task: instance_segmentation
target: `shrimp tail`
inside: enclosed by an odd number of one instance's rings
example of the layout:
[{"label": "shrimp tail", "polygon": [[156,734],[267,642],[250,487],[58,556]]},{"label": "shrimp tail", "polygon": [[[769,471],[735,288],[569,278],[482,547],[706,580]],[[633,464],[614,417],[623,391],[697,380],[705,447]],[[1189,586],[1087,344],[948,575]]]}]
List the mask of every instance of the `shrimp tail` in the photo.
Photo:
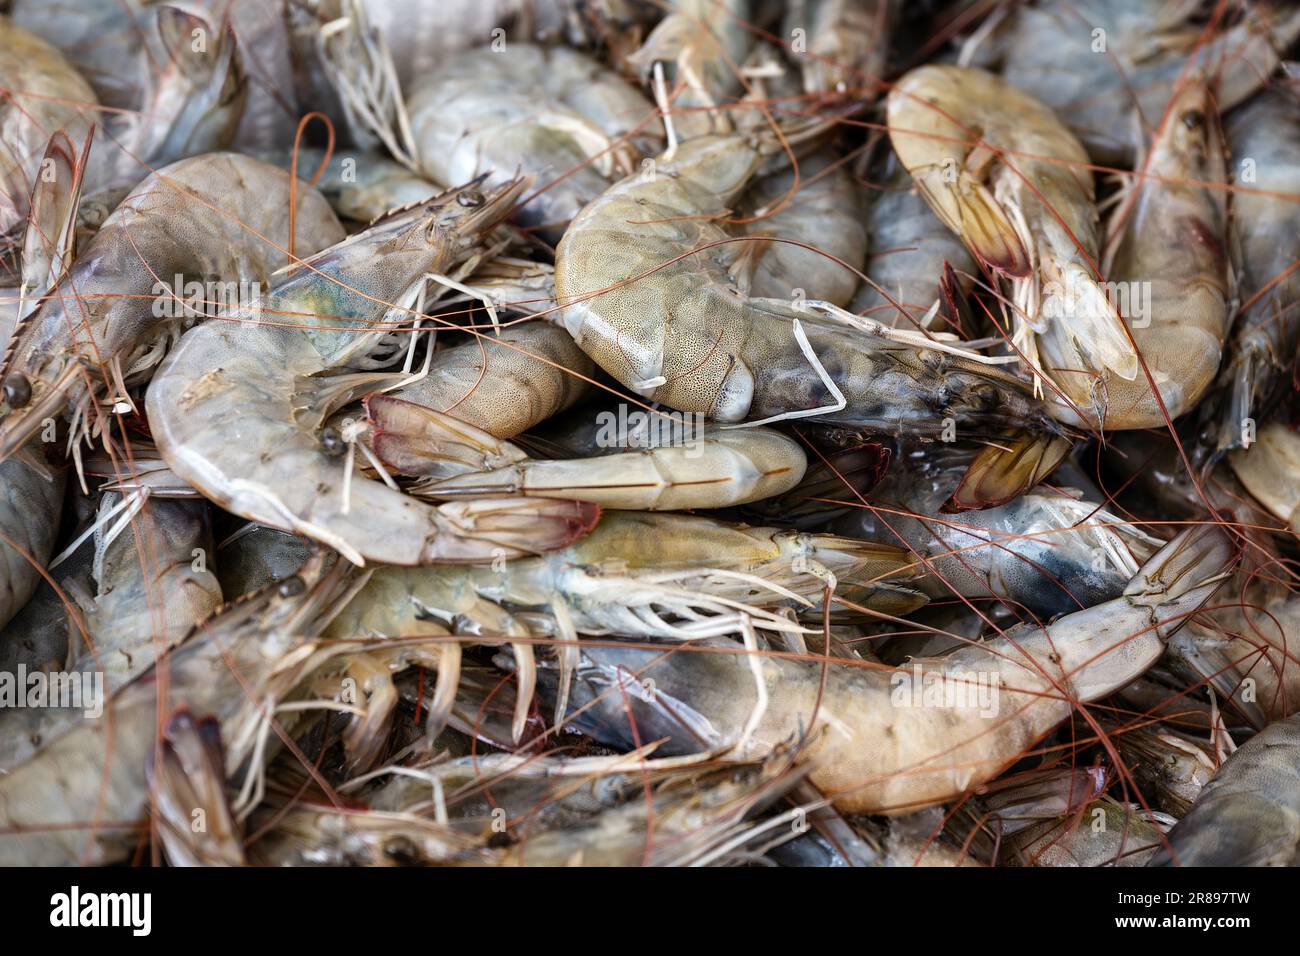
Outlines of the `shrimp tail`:
[{"label": "shrimp tail", "polygon": [[576,501],[510,497],[496,497],[450,502],[437,509],[442,532],[426,542],[423,563],[485,563],[538,554],[566,547],[589,532],[599,520],[601,509],[597,504]]},{"label": "shrimp tail", "polygon": [[[88,132],[80,157],[68,135],[62,129],[51,136],[41,164],[41,175],[36,178],[32,191],[27,228],[23,240],[21,273],[22,277],[19,323],[35,309],[35,302],[55,287],[65,274],[75,254],[77,216],[87,159],[93,138],[93,126]],[[15,329],[9,342],[17,341],[19,329]]]},{"label": "shrimp tail", "polygon": [[152,795],[156,829],[169,863],[174,866],[237,866],[245,864],[242,835],[233,815],[226,792],[226,777],[219,721],[212,717],[196,719],[188,709],[183,708],[173,713],[165,724],[158,749],[151,752],[146,774]]},{"label": "shrimp tail", "polygon": [[935,211],[948,227],[965,240],[972,253],[982,263],[998,273],[1013,278],[1022,278],[1030,275],[1032,263],[1019,233],[989,189],[969,172],[961,170],[954,175],[947,167],[924,174],[916,179]]},{"label": "shrimp tail", "polygon": [[1118,311],[1099,282],[1079,263],[1069,263],[1062,269],[1055,270],[1055,277],[1045,282],[1042,291],[1041,315],[1059,327],[1078,353],[1081,365],[1099,371],[1108,371],[1128,381],[1136,380],[1140,369],[1137,353]]},{"label": "shrimp tail", "polygon": [[157,44],[175,69],[163,72],[163,78],[152,96],[153,102],[164,104],[162,115],[141,126],[142,141],[132,150],[156,167],[204,150],[220,148],[228,143],[242,117],[247,85],[233,28],[227,21],[216,30],[203,17],[174,6],[162,6],[157,13]]},{"label": "shrimp tail", "polygon": [[1124,596],[1130,603],[1150,609],[1153,626],[1162,639],[1168,639],[1230,578],[1241,554],[1239,546],[1222,526],[1215,524],[1193,526],[1179,534],[1142,565],[1125,589]]},{"label": "shrimp tail", "polygon": [[1062,461],[1073,445],[1067,437],[1051,434],[1021,433],[1005,441],[991,443],[976,455],[951,496],[941,509],[944,514],[1003,505],[1035,486]]},{"label": "shrimp tail", "polygon": [[523,460],[526,456],[512,445],[482,430],[421,404],[375,393],[364,402],[370,427],[369,440],[371,448],[385,466],[402,475],[440,479],[480,471]]}]

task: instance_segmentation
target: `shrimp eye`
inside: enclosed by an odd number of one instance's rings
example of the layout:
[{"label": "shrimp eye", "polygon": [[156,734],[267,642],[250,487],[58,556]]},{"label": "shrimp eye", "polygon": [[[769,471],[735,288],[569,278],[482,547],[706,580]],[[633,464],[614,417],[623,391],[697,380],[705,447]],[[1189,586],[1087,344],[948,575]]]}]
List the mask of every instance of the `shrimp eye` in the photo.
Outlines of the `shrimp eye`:
[{"label": "shrimp eye", "polygon": [[296,597],[306,592],[306,585],[302,578],[295,575],[285,579],[277,586],[277,594],[281,597],[285,598]]},{"label": "shrimp eye", "polygon": [[327,455],[334,457],[341,455],[346,451],[346,444],[340,431],[333,426],[327,426],[320,432],[320,441],[322,448]]},{"label": "shrimp eye", "polygon": [[461,206],[469,208],[476,208],[485,204],[485,197],[481,192],[474,190],[465,190],[458,194],[457,201]]},{"label": "shrimp eye", "polygon": [[28,379],[20,373],[13,373],[8,378],[3,387],[3,396],[9,407],[14,409],[24,407],[30,402],[32,395],[31,385]]},{"label": "shrimp eye", "polygon": [[395,836],[388,839],[383,846],[383,852],[385,856],[396,864],[408,866],[417,863],[420,857],[418,848],[410,838],[403,836]]},{"label": "shrimp eye", "polygon": [[1181,119],[1184,126],[1190,130],[1195,130],[1201,128],[1204,124],[1206,118],[1204,113],[1199,110],[1189,110],[1182,114]]}]

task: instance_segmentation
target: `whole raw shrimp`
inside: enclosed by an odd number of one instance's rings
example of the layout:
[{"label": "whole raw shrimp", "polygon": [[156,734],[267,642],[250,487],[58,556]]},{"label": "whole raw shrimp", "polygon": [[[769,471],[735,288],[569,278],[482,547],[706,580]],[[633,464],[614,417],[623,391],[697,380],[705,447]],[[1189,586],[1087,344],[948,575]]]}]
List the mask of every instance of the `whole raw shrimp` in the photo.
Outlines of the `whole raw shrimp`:
[{"label": "whole raw shrimp", "polygon": [[486,561],[562,547],[589,528],[600,511],[595,506],[566,502],[483,499],[434,508],[380,482],[353,474],[353,455],[347,453],[350,437],[326,425],[328,418],[375,378],[348,374],[403,318],[425,273],[451,271],[479,250],[483,235],[502,219],[525,184],[517,180],[484,195],[472,183],[397,213],[275,278],[265,296],[219,321],[190,329],[160,367],[147,392],[146,405],[152,434],[173,472],[230,512],[328,544],[353,561],[412,565],[444,561]]},{"label": "whole raw shrimp", "polygon": [[[523,450],[464,423],[426,411],[418,417],[419,438],[437,453],[424,455],[419,463],[426,478],[409,488],[412,495],[439,500],[466,497],[511,494],[593,501],[605,507],[629,510],[686,510],[740,505],[788,492],[802,480],[808,460],[799,443],[781,433],[763,428],[740,430],[703,429],[684,438],[589,458],[550,460],[530,459]],[[386,465],[394,465],[380,450],[379,455]]]},{"label": "whole raw shrimp", "polygon": [[1102,370],[1100,376],[1080,372],[1082,355],[1060,339],[1051,337],[1039,342],[1043,363],[1068,400],[1057,416],[1073,422],[1076,410],[1083,420],[1108,429],[1159,427],[1196,406],[1217,376],[1229,318],[1228,300],[1232,282],[1226,248],[1227,228],[1224,149],[1210,89],[1190,78],[1172,101],[1137,181],[1113,215],[1103,268],[1109,282],[1128,294],[1124,317],[1147,370],[1133,379]]},{"label": "whole raw shrimp", "polygon": [[438,182],[455,184],[495,169],[493,183],[503,181],[517,168],[533,175],[541,189],[516,214],[522,224],[561,231],[582,206],[619,177],[633,171],[642,155],[655,152],[657,123],[646,124],[654,109],[637,90],[595,61],[568,49],[511,44],[503,55],[481,47],[443,64],[410,92],[408,106],[422,171]]},{"label": "whole raw shrimp", "polygon": [[1119,316],[1100,283],[1098,214],[1087,156],[1076,138],[1047,106],[986,71],[928,64],[911,71],[896,83],[886,102],[890,139],[899,158],[936,214],[962,239],[981,263],[1010,280],[1014,328],[1013,343],[1034,375],[1060,376],[1050,367],[1041,367],[1040,354],[1071,357],[1065,368],[1093,376],[1108,374],[1132,381],[1139,376],[1138,360]]},{"label": "whole raw shrimp", "polygon": [[[105,692],[111,693],[135,679],[221,605],[222,595],[214,573],[207,567],[211,546],[206,503],[191,501],[141,501],[133,512],[117,492],[101,495],[100,513],[91,544],[90,580],[64,577],[61,583],[64,594],[76,602],[71,612],[54,596],[64,620],[45,624],[66,639],[63,655],[54,662],[58,670],[102,675]],[[76,710],[0,710],[0,768],[11,769],[39,749],[40,741],[59,733],[58,715],[72,725],[84,719]]]},{"label": "whole raw shrimp", "polygon": [[1169,832],[1166,844],[1159,849],[1148,866],[1296,866],[1300,852],[1300,715],[1292,715],[1265,728],[1234,752],[1205,786],[1191,809]]},{"label": "whole raw shrimp", "polygon": [[[166,656],[167,677],[163,685],[155,666],[98,703],[112,719],[79,719],[67,724],[58,716],[60,733],[44,736],[40,748],[0,777],[0,861],[7,865],[63,865],[112,862],[126,858],[139,841],[137,822],[145,820],[149,795],[144,771],[156,738],[159,717],[180,706],[218,718],[226,745],[226,773],[233,776],[246,761],[254,777],[262,772],[259,759],[249,760],[255,751],[261,754],[266,736],[273,748],[279,743],[268,722],[275,709],[305,677],[336,654],[357,650],[346,645],[324,648],[311,640],[330,618],[351,583],[347,565],[318,557],[298,575],[228,608],[194,631],[181,646]],[[294,720],[294,712],[278,718],[282,723]],[[166,687],[166,699],[158,700],[161,686]]]},{"label": "whole raw shrimp", "polygon": [[[1159,658],[1165,640],[1207,601],[1232,570],[1234,548],[1229,538],[1212,526],[1186,530],[1143,565],[1121,597],[1060,618],[1048,625],[1023,624],[995,638],[896,670],[862,663],[752,654],[733,644],[646,650],[604,645],[584,648],[571,699],[569,722],[601,741],[628,746],[630,718],[645,739],[667,739],[666,753],[730,746],[758,753],[782,743],[801,739],[806,757],[813,762],[812,782],[844,812],[896,814],[950,800],[997,775],[1082,703],[1108,695],[1131,682]],[[997,700],[975,694],[974,683],[998,687]],[[549,691],[554,679],[549,668],[539,673],[539,685]],[[756,690],[755,671],[763,675]]]},{"label": "whole raw shrimp", "polygon": [[424,175],[443,185],[459,184],[488,173],[487,186],[501,186],[519,171],[531,175],[537,188],[516,212],[516,220],[556,240],[577,211],[614,181],[636,169],[643,155],[655,152],[660,138],[653,106],[627,81],[582,53],[562,47],[544,47],[523,43],[507,43],[502,47],[480,46],[440,62],[434,70],[421,74],[406,92],[411,161]]},{"label": "whole raw shrimp", "polygon": [[716,222],[747,189],[763,158],[777,149],[774,139],[759,135],[704,136],[680,143],[674,154],[658,159],[651,175],[636,174],[611,187],[577,216],[556,251],[556,288],[565,326],[577,342],[602,368],[636,393],[685,412],[703,413],[721,422],[812,415],[881,430],[908,429],[930,434],[943,430],[945,418],[979,427],[1041,424],[1040,412],[1019,381],[931,341],[898,341],[899,334],[821,319],[792,300],[753,298],[742,293],[728,274],[745,247]]},{"label": "whole raw shrimp", "polygon": [[[695,516],[612,511],[582,540],[555,553],[511,562],[502,569],[487,567],[381,568],[332,627],[335,634],[404,636],[428,620],[476,617],[470,608],[484,609],[484,601],[517,608],[547,608],[563,602],[574,630],[595,634],[644,634],[677,639],[735,632],[735,620],[713,620],[740,611],[753,614],[791,602],[813,613],[832,577],[839,597],[878,610],[903,614],[925,602],[914,588],[920,570],[902,549],[835,535],[820,535],[732,524]],[[759,625],[785,631],[784,622],[768,615]],[[831,598],[837,610],[846,606]]]},{"label": "whole raw shrimp", "polygon": [[[781,634],[797,633],[802,629],[776,610],[789,602],[816,617],[828,582],[851,609],[902,615],[926,600],[910,586],[916,573],[907,555],[899,549],[839,537],[731,525],[699,517],[610,511],[590,534],[576,544],[547,556],[514,561],[500,569],[487,567],[379,568],[331,626],[336,637],[458,635],[467,643],[511,641],[518,684],[510,737],[518,743],[532,704],[536,665],[531,641],[541,637],[562,639],[561,672],[565,681],[577,662],[579,634],[637,634],[684,641],[735,632],[743,623]],[[429,710],[430,725],[440,727],[450,717],[461,675],[461,653],[456,640],[438,644],[438,686]],[[556,700],[556,720],[562,719],[566,695],[562,690]],[[833,599],[837,611],[846,606]]]},{"label": "whole raw shrimp", "polygon": [[[268,286],[271,275],[287,263],[289,176],[273,166],[241,155],[218,153],[182,160],[147,177],[105,222],[90,245],[74,263],[65,282],[21,323],[0,364],[5,390],[4,416],[0,423],[0,458],[7,458],[42,428],[45,420],[71,409],[75,426],[88,432],[100,428],[92,404],[102,399],[126,399],[125,389],[147,378],[183,325],[216,310],[211,289],[252,291]],[[304,183],[298,183],[294,252],[307,256],[343,238],[343,231],[325,199]],[[200,301],[187,305],[190,295],[175,287],[177,278],[204,283]]]}]

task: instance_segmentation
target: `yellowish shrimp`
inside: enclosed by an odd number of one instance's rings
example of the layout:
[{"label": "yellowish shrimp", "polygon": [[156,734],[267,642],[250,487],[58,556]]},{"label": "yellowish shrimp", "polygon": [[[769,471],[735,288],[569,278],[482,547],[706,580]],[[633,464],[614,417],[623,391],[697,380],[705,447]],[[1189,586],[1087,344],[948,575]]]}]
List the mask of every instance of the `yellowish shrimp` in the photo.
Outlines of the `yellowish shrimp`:
[{"label": "yellowish shrimp", "polygon": [[964,240],[979,261],[1010,281],[1015,330],[1012,341],[1035,375],[1058,379],[1058,374],[1040,364],[1040,354],[1074,357],[1067,368],[1135,380],[1140,364],[1118,314],[1101,285],[1099,219],[1087,154],[1076,138],[1048,107],[985,70],[929,65],[911,71],[896,83],[886,102],[890,137],[897,155],[939,218]]},{"label": "yellowish shrimp", "polygon": [[[1226,535],[1213,527],[1188,529],[1142,566],[1122,597],[1058,619],[1048,626],[1022,624],[1001,636],[898,670],[751,655],[734,644],[652,650],[604,646],[584,647],[572,698],[570,722],[603,742],[627,746],[630,718],[645,739],[666,739],[667,754],[730,745],[759,752],[798,738],[814,766],[811,779],[842,811],[893,815],[951,799],[997,775],[1072,712],[1076,704],[1100,698],[1130,683],[1159,658],[1165,640],[1203,605],[1231,572],[1234,548]],[[539,674],[540,685],[549,690],[554,679],[548,670]]]},{"label": "yellowish shrimp", "polygon": [[405,445],[388,414],[396,410],[398,402],[417,407],[412,414],[426,408],[477,427],[498,439],[512,438],[568,408],[588,393],[595,366],[563,330],[546,323],[535,321],[504,327],[499,334],[481,335],[468,342],[436,352],[425,375],[414,382],[368,399],[369,439],[381,456],[405,473],[422,474],[420,470],[405,471],[406,455],[418,453]]},{"label": "yellowish shrimp", "polygon": [[1086,423],[1110,429],[1159,427],[1195,407],[1215,380],[1228,327],[1231,278],[1226,248],[1227,217],[1225,151],[1212,94],[1202,81],[1188,80],[1171,102],[1142,171],[1111,220],[1115,233],[1108,241],[1104,269],[1151,379],[1145,373],[1131,379],[1103,370],[1100,377],[1079,372],[1081,355],[1057,337],[1039,341],[1043,364],[1070,403],[1057,412],[1062,421],[1076,422],[1076,407]]},{"label": "yellowish shrimp", "polygon": [[808,460],[800,444],[783,434],[769,429],[721,430],[697,426],[664,444],[634,442],[634,450],[571,460],[531,460],[522,449],[463,422],[405,402],[374,396],[367,403],[374,432],[371,441],[382,463],[399,473],[425,476],[408,490],[415,495],[436,500],[470,496],[518,495],[591,501],[610,508],[653,511],[727,507],[764,499],[792,490],[804,476]]},{"label": "yellowish shrimp", "polygon": [[1300,472],[1300,433],[1283,422],[1274,421],[1266,424],[1259,430],[1257,440],[1247,448],[1233,449],[1228,456],[1229,463],[1236,476],[1250,493],[1268,512],[1288,524],[1293,531],[1300,535],[1300,481],[1296,480]]}]

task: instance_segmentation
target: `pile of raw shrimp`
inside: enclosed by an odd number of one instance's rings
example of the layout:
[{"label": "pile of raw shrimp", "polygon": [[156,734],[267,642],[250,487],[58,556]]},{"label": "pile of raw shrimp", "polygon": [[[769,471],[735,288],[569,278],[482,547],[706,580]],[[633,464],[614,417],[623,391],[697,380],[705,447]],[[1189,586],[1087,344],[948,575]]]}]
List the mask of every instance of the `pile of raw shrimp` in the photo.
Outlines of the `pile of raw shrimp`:
[{"label": "pile of raw shrimp", "polygon": [[0,342],[0,864],[975,866],[1275,865],[1300,863],[1300,68],[1300,9],[1279,0],[925,0],[173,0],[11,0],[0,22]]}]

